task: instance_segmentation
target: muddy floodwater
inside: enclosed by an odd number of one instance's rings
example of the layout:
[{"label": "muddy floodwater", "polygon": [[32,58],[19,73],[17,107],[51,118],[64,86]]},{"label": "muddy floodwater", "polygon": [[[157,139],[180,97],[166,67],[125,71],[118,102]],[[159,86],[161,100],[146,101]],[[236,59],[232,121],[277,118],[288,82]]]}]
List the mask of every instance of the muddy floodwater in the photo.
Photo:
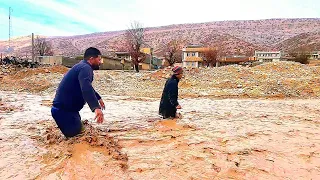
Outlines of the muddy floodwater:
[{"label": "muddy floodwater", "polygon": [[104,123],[98,126],[93,119],[94,115],[87,106],[80,112],[83,120],[89,120],[87,133],[75,138],[65,139],[56,127],[50,113],[50,104],[53,96],[40,96],[21,93],[0,92],[0,179],[140,179],[269,179],[320,179],[320,100],[316,99],[263,100],[259,99],[209,99],[201,98],[180,100],[182,118],[174,120],[161,120],[157,115],[159,99],[147,98],[134,99],[129,97],[103,96],[106,106]]}]

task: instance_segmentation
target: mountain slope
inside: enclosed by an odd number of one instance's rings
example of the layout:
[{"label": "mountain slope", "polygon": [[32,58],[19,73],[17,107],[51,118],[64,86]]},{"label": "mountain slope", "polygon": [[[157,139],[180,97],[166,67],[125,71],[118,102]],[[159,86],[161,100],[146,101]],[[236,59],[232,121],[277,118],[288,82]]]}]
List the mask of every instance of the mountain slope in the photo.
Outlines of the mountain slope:
[{"label": "mountain slope", "polygon": [[309,51],[320,50],[320,31],[316,32],[306,33],[303,33],[288,39],[276,45],[277,48],[286,51],[300,51],[298,50]]},{"label": "mountain slope", "polygon": [[[170,40],[175,39],[183,40],[185,45],[189,43],[202,43],[211,45],[219,48],[222,54],[252,54],[254,50],[291,50],[296,48],[296,46],[306,46],[309,48],[318,48],[320,23],[320,18],[314,18],[312,19],[277,19],[238,21],[224,21],[189,24],[181,24],[157,27],[146,28],[145,40],[148,45],[154,48],[156,52],[161,50],[161,46]],[[91,46],[97,47],[103,51],[119,50],[123,47],[125,42],[124,31],[114,31],[112,32],[103,32],[84,35],[65,37],[49,37],[48,40],[52,43],[55,54],[68,55],[74,55],[81,54],[87,48]],[[26,53],[30,52],[31,41],[30,37],[19,38],[12,41],[12,44],[17,54]],[[0,41],[0,50],[9,44],[4,41]],[[314,41],[312,45],[312,38]]]}]

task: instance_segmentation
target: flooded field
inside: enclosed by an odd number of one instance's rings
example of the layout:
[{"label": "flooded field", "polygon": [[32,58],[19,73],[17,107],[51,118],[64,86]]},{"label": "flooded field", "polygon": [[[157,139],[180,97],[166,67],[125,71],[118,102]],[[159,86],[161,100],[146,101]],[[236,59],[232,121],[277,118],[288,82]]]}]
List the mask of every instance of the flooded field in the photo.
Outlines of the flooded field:
[{"label": "flooded field", "polygon": [[94,115],[87,106],[80,112],[83,120],[89,120],[86,132],[78,137],[65,139],[56,127],[50,113],[50,103],[53,97],[47,96],[32,95],[27,93],[14,93],[2,91],[0,105],[0,177],[4,179],[320,179],[320,100],[316,99],[295,100],[229,99],[187,98],[179,101],[183,108],[180,112],[183,118],[172,120],[162,120],[157,115],[159,100],[151,98],[141,98],[137,99],[123,96],[103,96],[106,106],[104,123],[98,126],[93,119]]}]

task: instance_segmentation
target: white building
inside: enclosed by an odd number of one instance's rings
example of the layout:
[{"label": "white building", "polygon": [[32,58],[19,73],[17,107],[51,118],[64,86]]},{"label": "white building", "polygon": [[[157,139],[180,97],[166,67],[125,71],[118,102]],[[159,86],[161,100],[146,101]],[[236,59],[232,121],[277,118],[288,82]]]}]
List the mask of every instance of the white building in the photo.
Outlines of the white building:
[{"label": "white building", "polygon": [[115,52],[116,57],[122,59],[129,61],[131,61],[131,57],[129,52]]},{"label": "white building", "polygon": [[257,61],[264,62],[273,62],[280,61],[283,56],[283,52],[279,51],[255,51],[255,56],[257,60]]},{"label": "white building", "polygon": [[311,53],[310,58],[310,59],[315,60],[320,60],[320,51],[315,51]]}]

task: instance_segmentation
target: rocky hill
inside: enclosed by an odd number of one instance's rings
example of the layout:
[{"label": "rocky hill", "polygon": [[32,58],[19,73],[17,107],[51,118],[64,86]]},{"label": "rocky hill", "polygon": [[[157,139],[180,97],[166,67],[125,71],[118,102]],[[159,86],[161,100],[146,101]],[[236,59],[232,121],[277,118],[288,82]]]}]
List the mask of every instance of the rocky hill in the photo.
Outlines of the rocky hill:
[{"label": "rocky hill", "polygon": [[[255,50],[282,50],[289,51],[301,48],[309,50],[319,50],[320,42],[320,18],[314,18],[312,19],[278,19],[256,20],[226,21],[208,22],[204,23],[186,24],[181,24],[157,27],[150,27],[146,28],[146,36],[145,34],[146,43],[153,47],[156,52],[161,50],[161,45],[173,39],[177,39],[184,40],[184,44],[193,43],[199,43],[206,44],[218,47],[222,54],[245,54],[252,55]],[[124,34],[125,31],[113,31],[111,32],[105,32],[65,37],[48,37],[48,40],[52,43],[55,54],[68,55],[74,55],[81,54],[87,47],[94,46],[99,48],[103,51],[119,50],[123,47],[125,39]],[[12,44],[16,54],[24,55],[30,52],[31,39],[29,35],[28,37],[21,37],[13,40]],[[4,49],[9,43],[5,41],[0,41],[0,49]]]}]

